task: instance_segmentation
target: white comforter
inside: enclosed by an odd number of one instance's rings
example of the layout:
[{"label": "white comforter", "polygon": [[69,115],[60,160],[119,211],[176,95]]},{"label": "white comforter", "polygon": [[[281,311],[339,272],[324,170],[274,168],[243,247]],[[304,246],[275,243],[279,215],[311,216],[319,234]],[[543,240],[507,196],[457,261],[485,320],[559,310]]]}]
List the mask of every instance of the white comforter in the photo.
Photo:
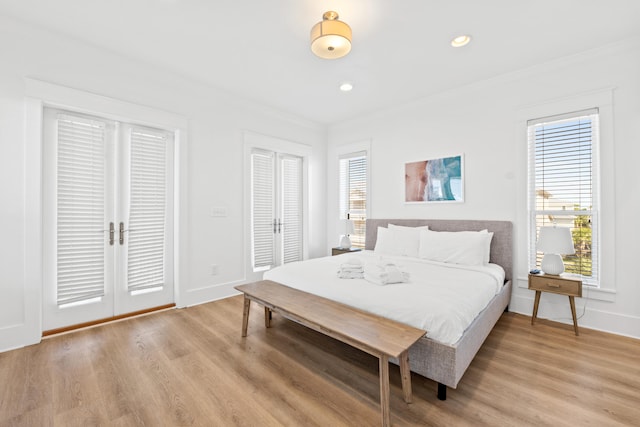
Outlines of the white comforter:
[{"label": "white comforter", "polygon": [[392,260],[403,270],[410,274],[409,282],[380,286],[361,279],[337,279],[338,268],[350,257],[358,257],[364,263],[377,261],[380,257],[372,251],[364,251],[357,253],[321,258],[287,264],[264,273],[264,278],[324,297],[426,330],[428,337],[446,344],[454,344],[459,340],[465,330],[502,287],[504,280],[504,269],[494,264],[483,266],[465,266],[427,261],[415,258],[386,256],[384,260]]}]

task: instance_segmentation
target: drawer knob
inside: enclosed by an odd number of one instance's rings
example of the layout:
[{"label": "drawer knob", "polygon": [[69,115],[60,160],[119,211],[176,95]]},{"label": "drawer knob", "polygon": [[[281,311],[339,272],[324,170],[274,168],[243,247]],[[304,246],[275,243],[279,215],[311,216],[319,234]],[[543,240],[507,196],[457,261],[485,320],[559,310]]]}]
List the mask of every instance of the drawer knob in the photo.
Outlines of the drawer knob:
[{"label": "drawer knob", "polygon": [[553,288],[560,288],[560,285],[559,284],[547,283],[547,286]]}]

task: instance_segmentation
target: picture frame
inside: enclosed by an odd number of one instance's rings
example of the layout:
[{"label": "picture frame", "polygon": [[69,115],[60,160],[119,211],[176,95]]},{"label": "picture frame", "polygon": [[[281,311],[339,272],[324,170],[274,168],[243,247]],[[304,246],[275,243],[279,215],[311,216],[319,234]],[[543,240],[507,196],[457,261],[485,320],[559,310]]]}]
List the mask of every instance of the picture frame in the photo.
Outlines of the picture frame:
[{"label": "picture frame", "polygon": [[464,156],[460,154],[455,156],[443,157],[405,163],[405,203],[459,203],[464,202]]}]

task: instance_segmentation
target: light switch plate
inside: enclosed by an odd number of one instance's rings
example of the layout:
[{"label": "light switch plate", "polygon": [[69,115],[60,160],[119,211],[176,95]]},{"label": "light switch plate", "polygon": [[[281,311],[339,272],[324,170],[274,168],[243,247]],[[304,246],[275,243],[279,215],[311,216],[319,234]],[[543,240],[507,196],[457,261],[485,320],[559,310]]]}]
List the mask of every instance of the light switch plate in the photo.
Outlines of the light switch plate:
[{"label": "light switch plate", "polygon": [[210,211],[210,215],[213,217],[226,217],[227,215],[227,211],[226,207],[212,207]]}]

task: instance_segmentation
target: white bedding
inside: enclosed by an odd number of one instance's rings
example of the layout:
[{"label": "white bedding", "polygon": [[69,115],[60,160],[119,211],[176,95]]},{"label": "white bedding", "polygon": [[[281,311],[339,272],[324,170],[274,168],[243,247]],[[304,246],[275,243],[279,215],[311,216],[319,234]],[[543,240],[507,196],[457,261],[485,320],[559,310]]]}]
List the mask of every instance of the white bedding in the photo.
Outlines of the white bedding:
[{"label": "white bedding", "polygon": [[428,337],[446,344],[454,344],[459,340],[465,330],[504,285],[504,270],[496,264],[481,266],[467,266],[427,261],[416,258],[384,256],[384,260],[391,260],[410,275],[409,282],[380,286],[361,279],[337,279],[338,268],[350,257],[358,257],[364,263],[377,261],[381,258],[372,251],[363,251],[358,253],[327,257],[292,263],[265,272],[264,279],[273,281],[346,304],[369,312],[426,330]]}]

